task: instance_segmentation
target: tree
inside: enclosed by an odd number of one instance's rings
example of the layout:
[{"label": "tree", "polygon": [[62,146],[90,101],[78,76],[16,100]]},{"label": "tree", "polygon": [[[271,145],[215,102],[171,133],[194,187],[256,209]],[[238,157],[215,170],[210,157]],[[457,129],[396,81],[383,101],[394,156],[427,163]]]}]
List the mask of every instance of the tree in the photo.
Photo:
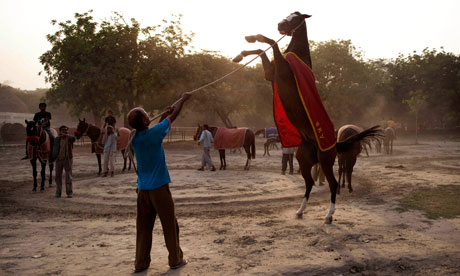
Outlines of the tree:
[{"label": "tree", "polygon": [[385,75],[380,62],[365,62],[362,57],[362,53],[352,44],[350,40],[332,40],[328,41],[311,43],[312,47],[312,52],[313,70],[316,79],[318,91],[327,111],[334,123],[338,126],[351,123],[358,124],[370,124],[375,122],[375,118],[371,118],[367,116],[378,103],[378,97],[383,95],[387,89],[385,82]]},{"label": "tree", "polygon": [[176,21],[163,21],[163,25],[141,28],[139,23],[133,18],[129,25],[118,12],[109,20],[104,20],[101,24],[95,23],[89,12],[81,14],[75,13],[75,23],[69,20],[59,23],[52,21],[53,26],[57,24],[59,29],[55,34],[46,36],[48,40],[52,45],[52,49],[44,53],[40,58],[46,74],[46,81],[52,84],[47,94],[47,100],[54,104],[65,103],[73,115],[78,115],[85,111],[92,112],[96,124],[100,124],[102,116],[108,108],[126,114],[132,107],[142,104],[147,107],[163,105],[167,105],[164,101],[167,97],[160,97],[163,101],[159,101],[159,95],[164,95],[168,92],[165,88],[174,78],[179,58],[184,55],[186,47],[191,40],[191,36],[183,34],[180,25],[180,15]]},{"label": "tree", "polygon": [[394,105],[394,111],[403,117],[408,111],[407,106],[403,100],[410,98],[410,91],[423,90],[426,96],[427,106],[431,107],[423,112],[424,120],[428,127],[443,127],[460,123],[460,57],[450,53],[446,53],[443,49],[439,52],[435,50],[424,49],[420,55],[416,52],[406,57],[402,55],[388,64],[388,69],[393,92],[391,99]]},{"label": "tree", "polygon": [[404,103],[408,105],[411,111],[415,116],[415,131],[416,129],[415,143],[418,144],[418,119],[420,111],[426,106],[427,102],[427,97],[422,90],[416,90],[414,91],[410,91],[410,98],[406,100],[404,100]]}]

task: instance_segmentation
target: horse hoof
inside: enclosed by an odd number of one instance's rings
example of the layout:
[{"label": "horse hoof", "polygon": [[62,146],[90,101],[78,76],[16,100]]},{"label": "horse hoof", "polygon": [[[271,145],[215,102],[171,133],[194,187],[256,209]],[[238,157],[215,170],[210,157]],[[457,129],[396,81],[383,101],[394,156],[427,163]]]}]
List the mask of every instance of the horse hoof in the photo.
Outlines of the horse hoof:
[{"label": "horse hoof", "polygon": [[332,216],[330,217],[326,217],[325,220],[325,224],[331,224],[333,219]]},{"label": "horse hoof", "polygon": [[245,40],[249,43],[255,43],[257,40],[255,35],[250,35],[252,36],[245,36]]},{"label": "horse hoof", "polygon": [[349,188],[349,193],[352,193],[353,191],[353,189]]},{"label": "horse hoof", "polygon": [[296,217],[299,219],[303,217],[303,213],[296,213]]},{"label": "horse hoof", "polygon": [[241,53],[239,54],[234,58],[233,57],[232,62],[238,63],[243,60],[243,56]]}]

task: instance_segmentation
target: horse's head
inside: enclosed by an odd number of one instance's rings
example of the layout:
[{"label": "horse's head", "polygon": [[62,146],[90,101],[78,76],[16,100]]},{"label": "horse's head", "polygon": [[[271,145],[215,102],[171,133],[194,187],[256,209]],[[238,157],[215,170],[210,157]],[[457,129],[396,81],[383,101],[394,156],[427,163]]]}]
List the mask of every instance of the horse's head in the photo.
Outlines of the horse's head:
[{"label": "horse's head", "polygon": [[292,35],[292,34],[297,27],[302,23],[303,23],[305,19],[311,17],[311,15],[304,14],[300,14],[302,13],[296,11],[296,12],[290,14],[287,18],[282,20],[278,25],[278,29],[280,33],[280,34],[284,35],[284,34],[288,35]]},{"label": "horse's head", "polygon": [[39,130],[37,126],[35,121],[31,121],[25,120],[26,126],[26,133],[27,137],[26,138],[30,145],[35,146],[38,144],[39,140]]},{"label": "horse's head", "polygon": [[197,141],[201,135],[202,129],[203,131],[203,126],[199,125],[198,125],[197,129],[194,135],[193,136],[194,141]]},{"label": "horse's head", "polygon": [[80,120],[79,118],[79,122],[77,126],[77,129],[74,134],[77,139],[80,139],[88,129],[89,128],[89,124],[85,121],[85,118],[82,119],[84,120]]}]

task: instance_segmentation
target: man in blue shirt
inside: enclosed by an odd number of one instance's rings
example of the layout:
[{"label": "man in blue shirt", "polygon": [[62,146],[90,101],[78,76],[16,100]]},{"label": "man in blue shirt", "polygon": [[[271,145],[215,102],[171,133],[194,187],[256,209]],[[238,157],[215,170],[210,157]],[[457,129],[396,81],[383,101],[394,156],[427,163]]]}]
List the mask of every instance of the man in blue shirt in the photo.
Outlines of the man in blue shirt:
[{"label": "man in blue shirt", "polygon": [[168,109],[168,112],[164,114],[159,123],[153,127],[149,129],[150,119],[144,109],[140,108],[135,108],[129,112],[128,117],[129,125],[136,130],[136,134],[132,140],[132,144],[137,162],[138,186],[136,233],[136,247],[135,272],[140,272],[145,270],[149,267],[151,259],[150,254],[152,243],[152,233],[157,213],[159,217],[162,225],[166,246],[169,253],[168,259],[169,265],[172,269],[180,268],[188,262],[183,257],[183,253],[180,247],[179,240],[179,228],[176,217],[174,204],[169,187],[170,177],[166,164],[164,150],[162,145],[162,141],[169,131],[171,124],[176,118],[180,112],[184,102],[190,98],[191,93],[185,93],[176,105]]}]

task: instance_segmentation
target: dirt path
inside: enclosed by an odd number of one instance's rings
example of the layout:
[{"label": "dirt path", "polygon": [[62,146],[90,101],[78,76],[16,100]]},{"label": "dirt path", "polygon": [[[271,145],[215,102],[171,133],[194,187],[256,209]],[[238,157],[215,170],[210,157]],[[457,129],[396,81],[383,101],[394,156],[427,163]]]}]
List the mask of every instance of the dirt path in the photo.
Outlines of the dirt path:
[{"label": "dirt path", "polygon": [[[243,171],[245,157],[243,153],[227,154],[228,171],[204,172],[195,171],[200,164],[200,149],[191,143],[166,144],[167,161],[172,179],[171,190],[176,202],[182,248],[190,263],[178,271],[169,271],[160,222],[155,225],[151,268],[141,275],[438,275],[460,275],[460,218],[430,220],[420,211],[400,212],[400,200],[419,188],[445,185],[460,185],[460,142],[427,142],[421,145],[413,145],[406,141],[397,141],[393,157],[372,153],[370,157],[359,157],[353,177],[354,192],[350,194],[345,188],[338,197],[337,208],[332,226],[322,223],[328,210],[330,193],[327,185],[314,187],[303,218],[297,219],[295,214],[304,193],[304,182],[299,174],[285,176],[280,174],[281,152],[274,150],[271,157],[261,157],[262,140],[258,140],[257,157],[250,171]],[[43,193],[31,193],[31,168],[28,162],[19,160],[23,151],[22,147],[0,147],[0,269],[1,275],[128,275],[132,273],[135,245],[136,174],[119,172],[112,178],[96,177],[96,159],[86,147],[77,147],[74,162],[74,198],[54,198],[54,186]],[[218,161],[218,152],[212,152],[214,162]],[[119,155],[117,168],[121,168],[121,159]]]}]

